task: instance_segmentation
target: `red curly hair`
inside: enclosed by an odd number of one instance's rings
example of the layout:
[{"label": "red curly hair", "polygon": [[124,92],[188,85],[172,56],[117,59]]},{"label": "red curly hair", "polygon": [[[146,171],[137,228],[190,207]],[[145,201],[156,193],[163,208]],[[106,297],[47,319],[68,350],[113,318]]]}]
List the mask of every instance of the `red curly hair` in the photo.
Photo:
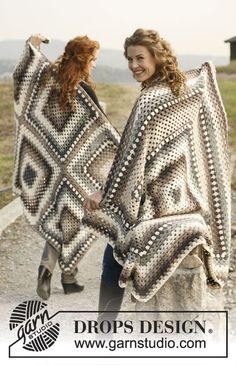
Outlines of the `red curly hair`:
[{"label": "red curly hair", "polygon": [[96,51],[100,48],[99,42],[92,40],[86,36],[78,36],[68,42],[65,48],[64,54],[61,56],[53,63],[49,66],[47,74],[48,76],[52,76],[55,80],[59,87],[59,104],[62,110],[69,110],[73,109],[73,101],[75,100],[76,92],[76,87],[81,80],[85,81],[95,90],[95,85],[89,73],[89,63],[94,59]]}]

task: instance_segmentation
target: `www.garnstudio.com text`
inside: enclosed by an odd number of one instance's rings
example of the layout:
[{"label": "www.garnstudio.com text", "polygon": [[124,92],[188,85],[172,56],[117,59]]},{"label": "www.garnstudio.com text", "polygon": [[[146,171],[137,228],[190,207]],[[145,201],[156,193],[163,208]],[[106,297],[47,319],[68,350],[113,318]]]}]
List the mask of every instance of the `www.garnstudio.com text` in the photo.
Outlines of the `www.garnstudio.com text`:
[{"label": "www.garnstudio.com text", "polygon": [[160,339],[156,340],[152,340],[147,338],[136,340],[76,340],[74,341],[76,349],[107,349],[110,351],[114,351],[118,349],[176,349],[180,348],[184,349],[188,348],[189,349],[206,349],[206,340],[183,340],[177,341],[169,339],[165,337],[161,337]]}]

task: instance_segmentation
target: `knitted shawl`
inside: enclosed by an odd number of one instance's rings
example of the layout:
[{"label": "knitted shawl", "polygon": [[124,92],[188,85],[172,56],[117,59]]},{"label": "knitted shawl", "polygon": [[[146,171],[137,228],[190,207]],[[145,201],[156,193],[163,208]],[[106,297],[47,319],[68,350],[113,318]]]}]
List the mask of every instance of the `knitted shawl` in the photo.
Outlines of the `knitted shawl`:
[{"label": "knitted shawl", "polygon": [[21,197],[24,213],[30,224],[52,245],[60,252],[59,261],[62,271],[67,272],[73,271],[78,261],[86,252],[96,238],[94,234],[88,233],[80,229],[80,224],[83,213],[83,202],[86,195],[103,188],[119,142],[119,135],[96,104],[79,84],[73,111],[62,111],[59,107],[56,81],[52,78],[46,79],[44,75],[49,63],[45,56],[31,44],[27,42],[21,59],[14,70],[14,102],[16,127],[15,158],[13,185],[13,191]]},{"label": "knitted shawl", "polygon": [[114,248],[114,256],[123,267],[119,283],[121,287],[126,286],[128,280],[131,279],[133,295],[140,301],[148,301],[168,279],[186,256],[197,247],[206,271],[208,285],[215,287],[221,286],[227,277],[229,258],[230,230],[230,194],[229,161],[227,149],[227,123],[226,116],[216,81],[214,66],[206,62],[200,69],[187,72],[187,90],[179,97],[172,94],[168,86],[161,84],[145,89],[136,101],[125,129],[108,178],[100,210],[85,215],[83,221],[89,232],[98,232],[109,239]]}]

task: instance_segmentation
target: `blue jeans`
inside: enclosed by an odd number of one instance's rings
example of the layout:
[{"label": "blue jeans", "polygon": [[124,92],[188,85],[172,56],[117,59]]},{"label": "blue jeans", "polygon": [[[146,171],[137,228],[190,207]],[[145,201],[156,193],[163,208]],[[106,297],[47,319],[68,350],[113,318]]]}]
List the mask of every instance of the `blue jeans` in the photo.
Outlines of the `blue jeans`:
[{"label": "blue jeans", "polygon": [[113,255],[113,249],[111,245],[107,244],[104,253],[102,267],[102,280],[105,282],[108,287],[113,288],[118,288],[122,290],[119,286],[118,283],[119,277],[122,270],[122,266],[116,261]]}]

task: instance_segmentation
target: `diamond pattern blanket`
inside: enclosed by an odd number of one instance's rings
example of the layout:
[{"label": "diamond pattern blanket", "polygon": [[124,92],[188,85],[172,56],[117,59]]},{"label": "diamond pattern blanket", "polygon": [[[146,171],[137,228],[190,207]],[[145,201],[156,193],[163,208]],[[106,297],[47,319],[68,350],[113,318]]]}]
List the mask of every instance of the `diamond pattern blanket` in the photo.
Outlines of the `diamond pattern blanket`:
[{"label": "diamond pattern blanket", "polygon": [[208,284],[216,288],[222,286],[228,274],[230,238],[230,191],[229,162],[227,146],[227,119],[217,85],[214,66],[210,63],[204,63],[200,69],[187,72],[187,89],[180,97],[174,96],[164,84],[155,85],[144,90],[136,101],[123,134],[113,165],[109,174],[100,210],[85,215],[83,221],[89,232],[96,232],[108,238],[114,248],[114,254],[117,260],[123,267],[120,278],[120,286],[125,287],[129,279],[132,284],[132,294],[140,301],[148,301],[168,279],[186,256],[197,248],[206,272]]},{"label": "diamond pattern blanket", "polygon": [[45,80],[44,74],[49,62],[41,52],[27,42],[21,59],[14,70],[14,104],[16,128],[15,159],[13,185],[13,191],[21,197],[25,216],[31,225],[51,244],[60,252],[59,261],[62,271],[67,272],[73,271],[78,261],[96,239],[96,235],[83,231],[80,225],[83,214],[83,202],[86,195],[103,188],[119,142],[119,135],[102,112],[79,84],[73,110],[64,112],[59,108],[55,82],[53,78]]}]

